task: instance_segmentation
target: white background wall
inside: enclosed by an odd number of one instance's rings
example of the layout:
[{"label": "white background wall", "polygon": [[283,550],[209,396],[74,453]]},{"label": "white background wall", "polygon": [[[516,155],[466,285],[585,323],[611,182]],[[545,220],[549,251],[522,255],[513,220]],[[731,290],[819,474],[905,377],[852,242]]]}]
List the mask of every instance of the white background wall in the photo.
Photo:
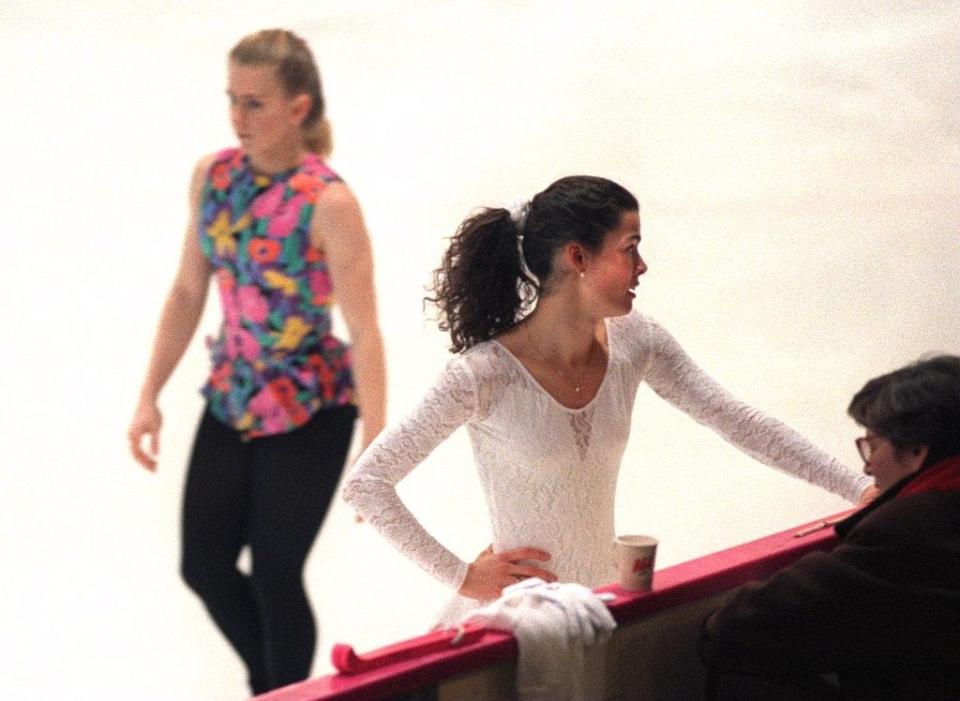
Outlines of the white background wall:
[{"label": "white background wall", "polygon": [[[182,237],[189,172],[199,155],[232,142],[223,98],[225,54],[238,37],[264,26],[289,26],[310,40],[321,65],[337,143],[334,161],[363,204],[374,244],[390,375],[390,416],[400,416],[445,362],[445,340],[422,312],[421,298],[444,241],[469,209],[531,195],[565,173],[603,174],[627,185],[643,201],[644,255],[651,269],[642,281],[637,305],[670,328],[696,360],[734,392],[793,425],[858,470],[845,403],[866,379],[931,351],[960,352],[958,213],[960,14],[953,2],[849,2],[627,3],[365,1],[200,3],[6,0],[0,8],[0,196],[4,324],[0,381],[0,698],[236,699],[244,694],[241,667],[178,577],[178,509],[187,452],[201,404],[197,391],[207,367],[201,337],[217,324],[217,304],[161,399],[166,418],[159,474],[147,474],[127,455],[124,436]],[[756,464],[642,389],[616,507],[619,529],[654,533],[662,539],[661,564],[668,565],[842,509],[842,500]],[[336,506],[310,559],[307,580],[322,624],[315,672],[327,671],[330,644],[345,640],[363,651],[424,630],[445,592]],[[466,559],[487,543],[484,509],[464,437],[458,434],[406,482],[403,493],[423,521]]]}]

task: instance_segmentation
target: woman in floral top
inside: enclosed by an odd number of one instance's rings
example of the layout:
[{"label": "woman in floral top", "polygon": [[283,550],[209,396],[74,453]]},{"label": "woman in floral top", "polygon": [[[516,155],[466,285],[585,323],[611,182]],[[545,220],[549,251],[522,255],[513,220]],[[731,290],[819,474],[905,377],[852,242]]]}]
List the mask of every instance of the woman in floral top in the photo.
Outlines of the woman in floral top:
[{"label": "woman in floral top", "polygon": [[[191,215],[177,276],[162,313],[146,377],[128,436],[133,456],[147,469],[155,471],[161,422],[157,397],[187,347],[201,316],[211,277],[215,279],[224,312],[219,335],[208,340],[213,368],[202,390],[208,404],[196,434],[184,494],[182,574],[244,662],[254,694],[307,678],[315,649],[315,625],[302,583],[302,569],[341,474],[359,407],[365,447],[384,425],[385,383],[382,341],[377,323],[370,246],[358,205],[348,186],[322,160],[331,147],[318,71],[306,43],[290,32],[270,29],[244,38],[230,52],[228,79],[231,121],[241,145],[201,159],[195,169],[191,189]],[[350,348],[331,333],[330,307],[334,288],[353,344]],[[236,569],[237,555],[246,544],[253,555],[250,576]]]}]

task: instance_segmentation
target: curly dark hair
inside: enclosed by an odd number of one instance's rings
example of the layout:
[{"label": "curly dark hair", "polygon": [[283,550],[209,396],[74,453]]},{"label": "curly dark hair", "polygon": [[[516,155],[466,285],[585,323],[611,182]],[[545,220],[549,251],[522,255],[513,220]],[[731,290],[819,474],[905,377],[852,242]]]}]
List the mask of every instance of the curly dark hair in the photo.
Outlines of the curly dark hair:
[{"label": "curly dark hair", "polygon": [[463,221],[443,256],[441,266],[434,273],[433,296],[425,299],[438,307],[440,328],[451,335],[451,352],[460,352],[515,325],[528,313],[536,299],[550,285],[555,254],[565,244],[576,241],[592,252],[599,250],[607,233],[617,227],[624,212],[637,211],[640,203],[629,191],[611,180],[593,176],[569,176],[556,181],[532,199],[516,220],[504,208],[485,208]]},{"label": "curly dark hair", "polygon": [[853,398],[847,412],[859,424],[890,441],[900,450],[926,445],[929,449],[923,467],[960,453],[960,356],[940,355],[916,362],[868,381]]}]

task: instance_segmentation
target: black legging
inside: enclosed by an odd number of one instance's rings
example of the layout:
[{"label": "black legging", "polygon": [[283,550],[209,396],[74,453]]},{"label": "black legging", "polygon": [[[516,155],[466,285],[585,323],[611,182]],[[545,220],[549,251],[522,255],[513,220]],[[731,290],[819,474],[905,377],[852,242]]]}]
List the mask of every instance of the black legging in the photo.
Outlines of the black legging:
[{"label": "black legging", "polygon": [[[206,411],[198,428],[185,487],[182,520],[182,575],[188,586],[200,596],[213,619],[245,663],[252,692],[259,693],[304,679],[309,675],[316,642],[315,622],[302,582],[302,570],[341,475],[357,414],[355,407],[345,406],[320,411],[304,426],[288,433],[242,441],[239,434]],[[252,558],[252,575],[244,575],[235,566],[242,546],[249,545]]]}]

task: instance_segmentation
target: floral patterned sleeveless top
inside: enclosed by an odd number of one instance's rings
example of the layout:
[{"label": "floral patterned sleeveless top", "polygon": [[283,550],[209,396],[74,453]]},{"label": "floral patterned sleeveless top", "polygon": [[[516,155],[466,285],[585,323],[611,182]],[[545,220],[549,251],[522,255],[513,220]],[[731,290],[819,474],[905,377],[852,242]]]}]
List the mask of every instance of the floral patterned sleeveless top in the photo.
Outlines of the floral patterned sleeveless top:
[{"label": "floral patterned sleeveless top", "polygon": [[318,409],[349,404],[354,396],[349,347],[331,334],[330,308],[332,284],[323,252],[310,244],[309,231],[315,202],[325,187],[341,178],[315,155],[306,155],[298,167],[272,176],[255,175],[239,148],[218,152],[202,191],[199,230],[202,251],[212,264],[225,316],[217,339],[207,338],[213,369],[202,391],[214,416],[239,431],[244,439],[287,432],[305,424]]}]

